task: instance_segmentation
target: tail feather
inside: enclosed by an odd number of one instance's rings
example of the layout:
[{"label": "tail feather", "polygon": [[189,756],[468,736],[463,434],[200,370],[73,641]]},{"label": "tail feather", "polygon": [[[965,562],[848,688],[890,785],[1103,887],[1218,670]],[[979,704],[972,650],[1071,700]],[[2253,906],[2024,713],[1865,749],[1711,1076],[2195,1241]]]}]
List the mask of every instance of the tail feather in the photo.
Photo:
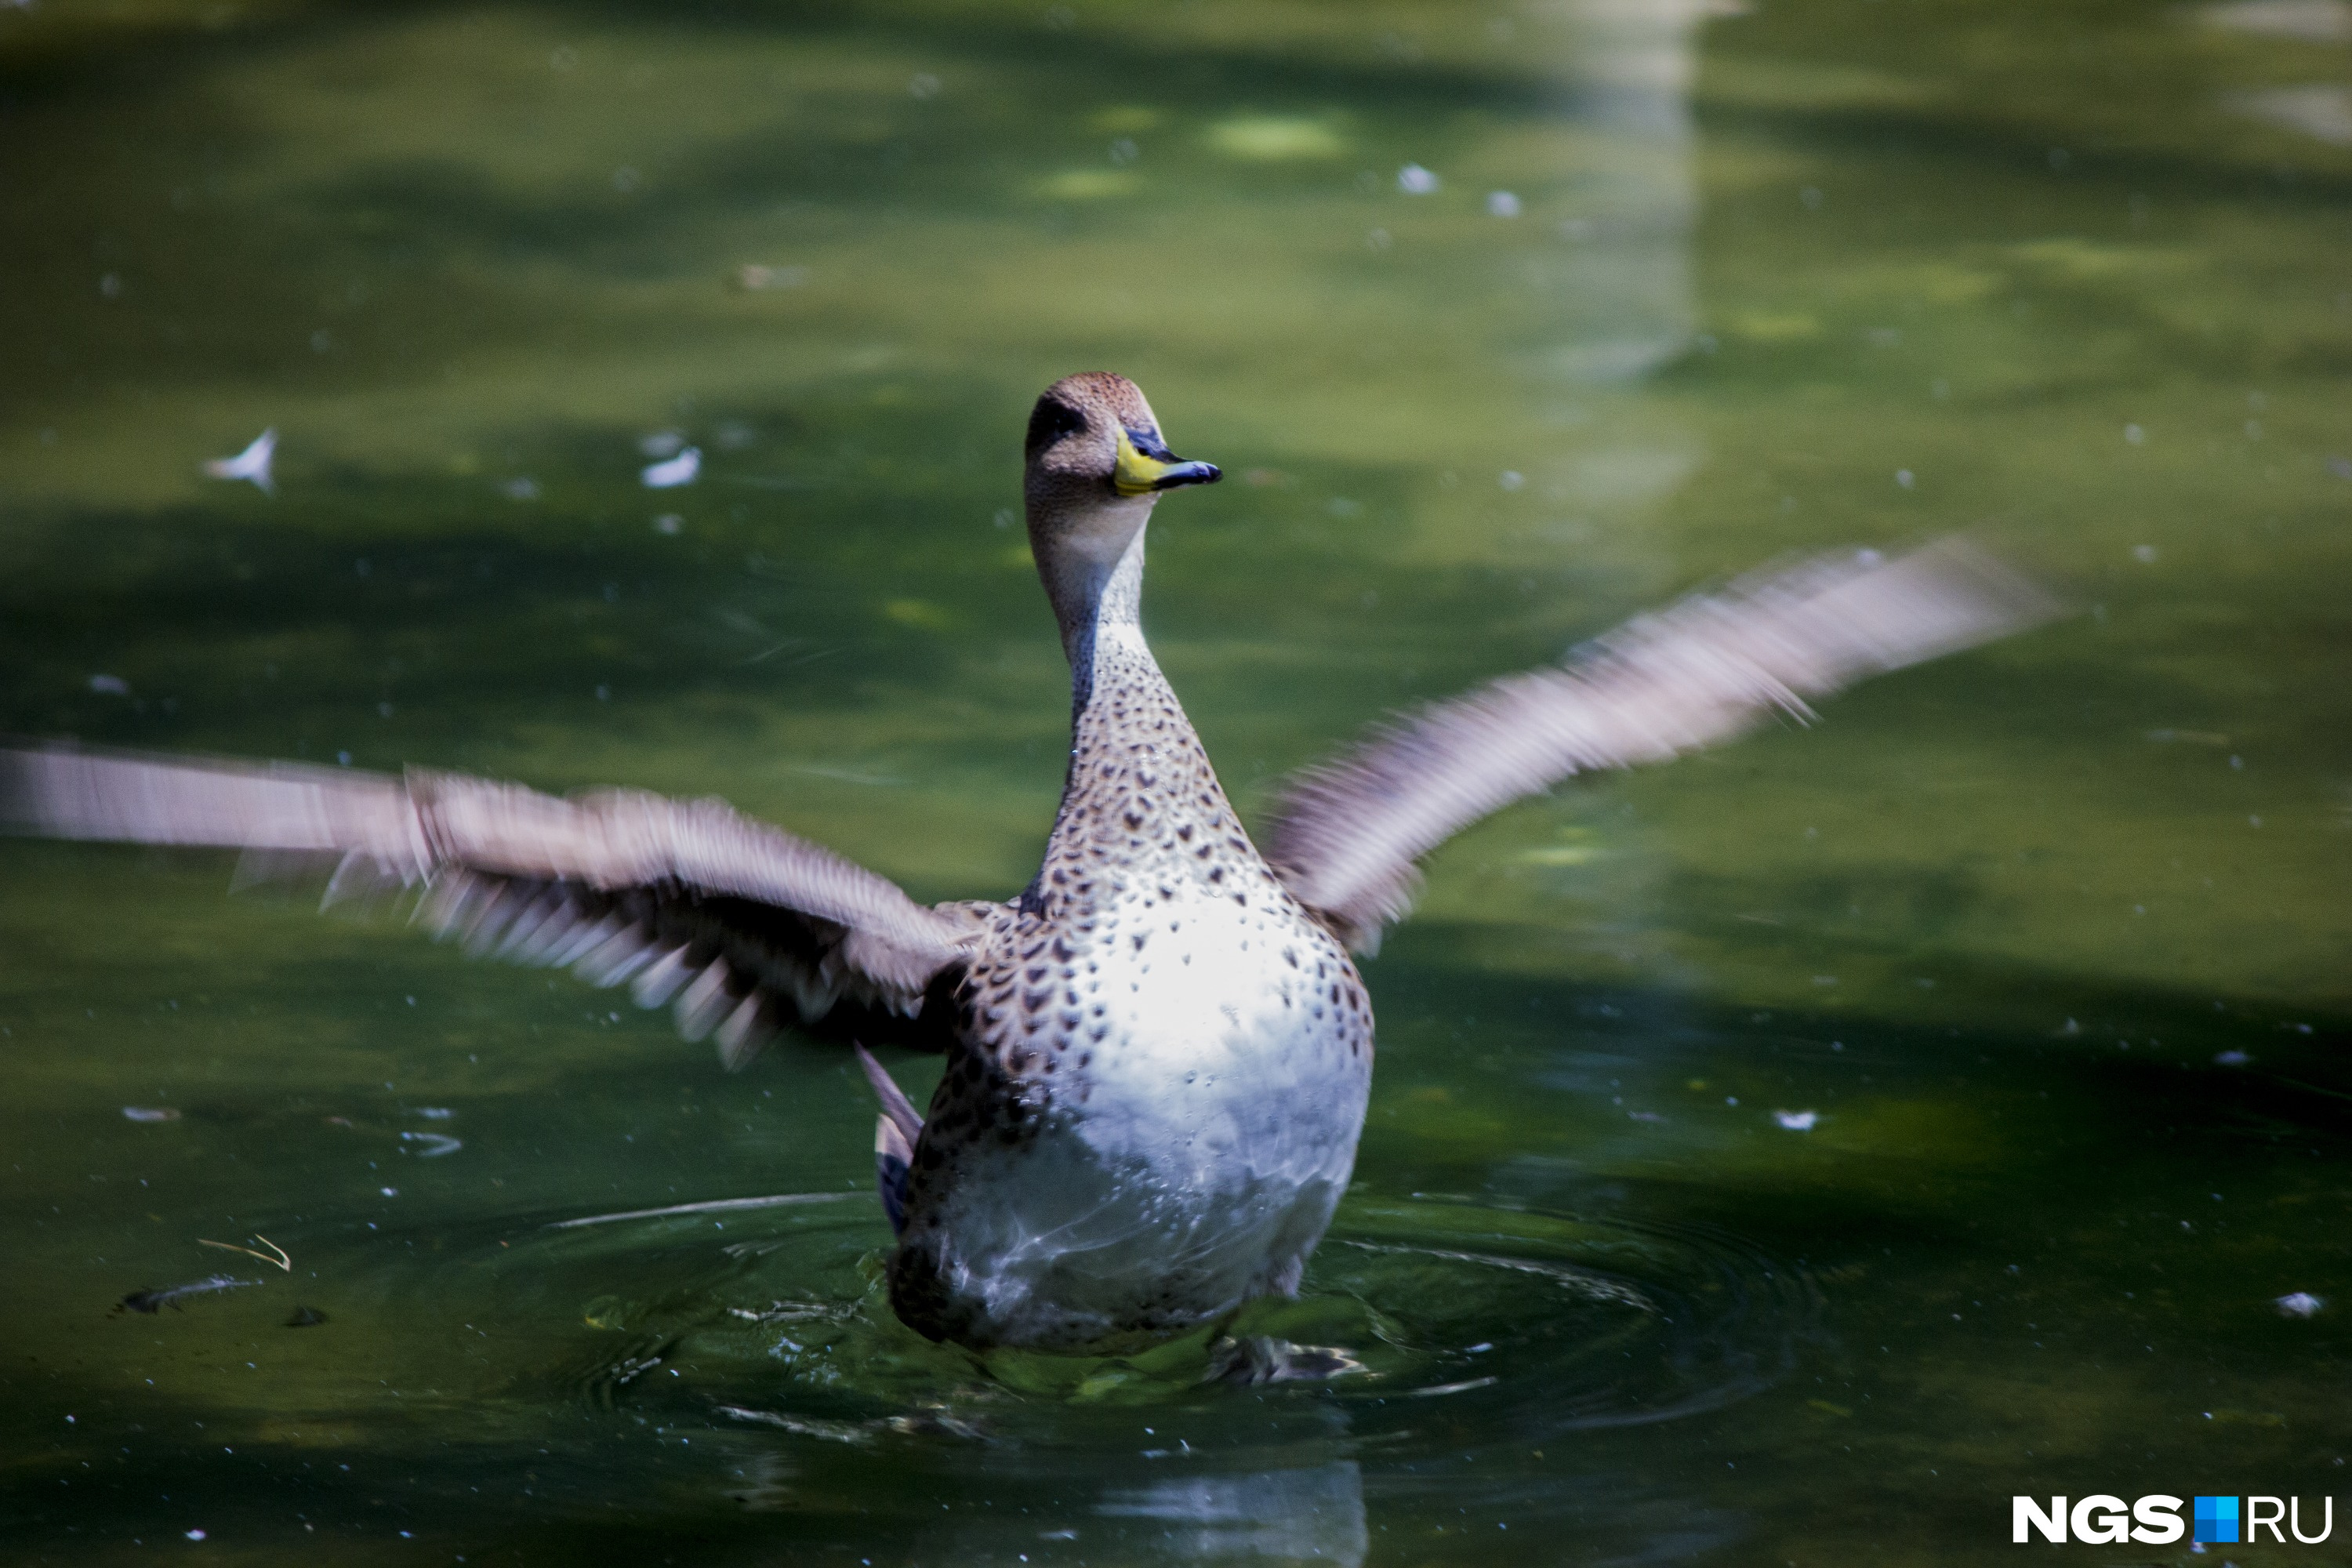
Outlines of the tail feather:
[{"label": "tail feather", "polygon": [[875,1142],[876,1169],[877,1190],[895,1237],[903,1235],[906,1226],[905,1190],[911,1162],[911,1150],[903,1134],[888,1115],[877,1115]]},{"label": "tail feather", "polygon": [[875,1148],[877,1188],[895,1235],[902,1235],[905,1227],[905,1189],[915,1144],[921,1131],[923,1121],[901,1089],[861,1043],[853,1045],[856,1057],[882,1107],[876,1129]]},{"label": "tail feather", "polygon": [[859,1064],[879,1101],[884,1116],[895,1125],[909,1150],[919,1135],[924,1121],[903,1091],[861,1043],[853,1047]]}]

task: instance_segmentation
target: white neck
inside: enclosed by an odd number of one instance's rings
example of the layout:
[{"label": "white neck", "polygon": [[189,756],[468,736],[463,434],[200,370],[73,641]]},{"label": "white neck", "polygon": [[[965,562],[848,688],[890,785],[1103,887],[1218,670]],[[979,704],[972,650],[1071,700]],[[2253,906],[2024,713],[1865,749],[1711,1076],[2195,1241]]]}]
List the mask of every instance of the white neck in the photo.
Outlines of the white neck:
[{"label": "white neck", "polygon": [[[1073,679],[1074,713],[1085,712],[1109,658],[1131,668],[1137,654],[1147,667],[1153,664],[1140,635],[1139,613],[1147,523],[1155,497],[1145,496],[1107,503],[1077,528],[1055,531],[1039,555],[1040,574],[1055,613]],[[1038,542],[1040,531],[1033,533],[1033,548]]]}]

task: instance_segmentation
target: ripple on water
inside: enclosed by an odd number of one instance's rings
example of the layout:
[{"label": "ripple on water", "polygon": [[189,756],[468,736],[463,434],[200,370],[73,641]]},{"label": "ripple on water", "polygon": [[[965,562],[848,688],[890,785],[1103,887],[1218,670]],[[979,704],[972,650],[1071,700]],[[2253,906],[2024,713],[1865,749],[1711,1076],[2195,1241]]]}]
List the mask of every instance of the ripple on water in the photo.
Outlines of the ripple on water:
[{"label": "ripple on water", "polygon": [[1793,1366],[1802,1346],[1819,1334],[1819,1295],[1805,1271],[1736,1237],[1712,1229],[1490,1205],[1475,1200],[1421,1198],[1402,1203],[1370,1199],[1350,1205],[1319,1255],[1310,1281],[1318,1292],[1347,1296],[1377,1316],[1382,1349],[1367,1363],[1386,1374],[1386,1399],[1475,1399],[1478,1425],[1516,1439],[1580,1429],[1666,1421],[1720,1407],[1770,1385]]},{"label": "ripple on water", "polygon": [[862,1194],[810,1194],[808,1203],[723,1212],[630,1215],[591,1227],[541,1226],[443,1255],[488,1295],[472,1315],[510,1326],[506,1395],[626,1410],[658,1420],[712,1424],[792,1443],[856,1448],[911,1441],[1064,1446],[1097,1441],[1111,1414],[1177,1406],[1205,1419],[1178,1455],[1213,1436],[1227,1405],[1255,1444],[1307,1439],[1316,1455],[1402,1436],[1442,1403],[1451,1417],[1513,1443],[1573,1430],[1659,1422],[1719,1407],[1771,1384],[1818,1331],[1818,1295],[1805,1272],[1734,1237],[1707,1230],[1437,1198],[1351,1200],[1315,1259],[1299,1300],[1253,1303],[1227,1323],[1133,1355],[1095,1358],[972,1352],[927,1342],[898,1322],[887,1307],[881,1227]]}]

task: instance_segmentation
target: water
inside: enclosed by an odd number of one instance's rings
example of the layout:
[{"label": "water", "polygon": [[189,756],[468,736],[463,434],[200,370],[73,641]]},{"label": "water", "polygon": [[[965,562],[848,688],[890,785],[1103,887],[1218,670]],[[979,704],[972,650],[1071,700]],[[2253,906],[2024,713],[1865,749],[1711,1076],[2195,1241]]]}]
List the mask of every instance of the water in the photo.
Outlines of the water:
[{"label": "water", "polygon": [[[1663,595],[1785,552],[1969,530],[2070,596],[2065,623],[1840,699],[1819,725],[1520,806],[1440,853],[1422,910],[1370,967],[1381,1055],[1357,1184],[1298,1300],[1125,1362],[970,1357],[900,1330],[881,1301],[866,1092],[838,1055],[789,1043],[735,1078],[622,1001],[260,894],[227,899],[221,858],[19,842],[0,846],[0,1055],[8,1347],[0,1363],[0,1538],[19,1560],[116,1561],[166,1545],[271,1561],[1389,1562],[1978,1560],[2006,1552],[2011,1493],[2256,1492],[2331,1494],[2343,1472],[2352,766],[2342,609],[2352,490],[2352,134],[2343,8],[2038,5],[896,7],[42,5],[0,11],[8,378],[0,392],[0,728],[122,743],[723,795],[937,897],[1009,894],[1033,868],[1059,783],[1066,675],[1012,515],[1027,401],[1067,370],[1117,367],[1148,387],[1178,450],[1222,462],[1235,482],[1172,499],[1155,531],[1147,625],[1243,808],[1378,712],[1537,661]],[[1338,1378],[1236,1384],[1219,1376],[1275,1341],[1329,1352]],[[275,496],[197,472],[276,427]],[[251,1283],[137,1313],[120,1300],[224,1274]],[[697,481],[649,490],[638,470],[693,445]],[[765,1194],[801,1202],[561,1224]]]}]

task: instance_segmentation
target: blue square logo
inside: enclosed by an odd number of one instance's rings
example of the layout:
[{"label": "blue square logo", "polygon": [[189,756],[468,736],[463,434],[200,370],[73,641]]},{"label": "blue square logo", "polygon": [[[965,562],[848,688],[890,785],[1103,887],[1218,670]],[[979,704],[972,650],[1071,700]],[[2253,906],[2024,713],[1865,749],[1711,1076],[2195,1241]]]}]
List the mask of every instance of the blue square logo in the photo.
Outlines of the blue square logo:
[{"label": "blue square logo", "polygon": [[2193,1499],[2193,1541],[2201,1543],[2237,1543],[2240,1540],[2239,1498],[2232,1496],[2198,1496]]}]

